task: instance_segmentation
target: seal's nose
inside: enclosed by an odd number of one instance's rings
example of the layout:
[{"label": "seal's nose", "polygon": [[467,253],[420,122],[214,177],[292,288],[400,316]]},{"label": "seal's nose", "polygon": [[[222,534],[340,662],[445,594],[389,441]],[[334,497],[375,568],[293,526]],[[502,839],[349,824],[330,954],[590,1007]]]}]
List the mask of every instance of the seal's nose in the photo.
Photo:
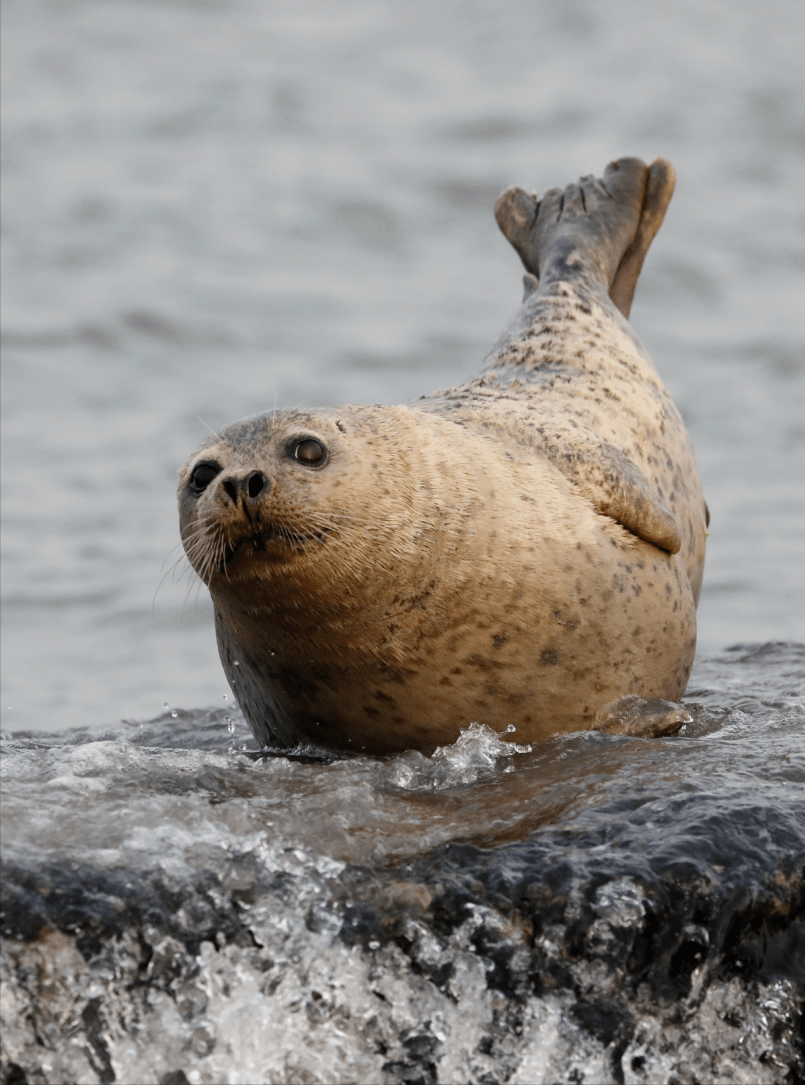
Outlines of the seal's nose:
[{"label": "seal's nose", "polygon": [[244,498],[253,501],[269,488],[269,481],[261,471],[254,471],[238,476],[231,475],[224,479],[221,485],[234,504],[238,503],[239,495],[243,494]]}]

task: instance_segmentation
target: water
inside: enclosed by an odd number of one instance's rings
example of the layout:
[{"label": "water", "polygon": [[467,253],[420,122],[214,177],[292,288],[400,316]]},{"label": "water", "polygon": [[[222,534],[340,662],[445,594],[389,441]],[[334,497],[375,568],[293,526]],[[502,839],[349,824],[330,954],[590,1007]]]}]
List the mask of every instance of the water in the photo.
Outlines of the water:
[{"label": "water", "polygon": [[687,706],[693,718],[677,736],[653,741],[579,732],[532,747],[507,744],[487,729],[473,728],[430,760],[417,753],[325,763],[252,753],[244,721],[223,711],[166,714],[148,724],[121,725],[107,732],[32,733],[5,740],[3,754],[4,848],[3,935],[5,1056],[9,1081],[230,1082],[425,1081],[776,1082],[805,1069],[797,1034],[805,976],[805,747],[805,649],[772,643],[713,656],[697,665]]},{"label": "water", "polygon": [[[804,641],[805,289],[805,78],[800,57],[805,17],[799,0],[595,4],[587,0],[391,4],[388,0],[175,2],[6,0],[3,6],[3,726],[6,732],[4,839],[13,938],[5,944],[4,1058],[32,1081],[194,1081],[441,1080],[781,1080],[795,1063],[796,866],[802,862],[802,657],[795,647],[723,652],[728,645]],[[175,470],[210,428],[275,405],[402,401],[467,379],[518,305],[521,272],[490,211],[505,185],[559,185],[624,153],[670,157],[680,175],[676,197],[644,270],[631,317],[689,424],[713,517],[700,613],[700,653],[687,702],[701,704],[687,733],[650,744],[600,735],[573,735],[525,753],[473,732],[429,763],[418,756],[328,764],[253,758],[217,661],[209,603],[178,565]]]}]

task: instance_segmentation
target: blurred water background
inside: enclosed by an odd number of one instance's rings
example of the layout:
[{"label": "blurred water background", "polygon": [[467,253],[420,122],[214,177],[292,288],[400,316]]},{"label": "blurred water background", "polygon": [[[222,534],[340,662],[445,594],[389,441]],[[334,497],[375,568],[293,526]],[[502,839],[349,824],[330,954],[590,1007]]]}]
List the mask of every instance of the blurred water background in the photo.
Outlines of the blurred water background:
[{"label": "blurred water background", "polygon": [[511,182],[542,190],[604,166],[613,155],[668,156],[678,168],[678,191],[644,272],[631,317],[688,421],[713,515],[700,624],[700,651],[713,652],[736,642],[804,639],[805,315],[805,11],[800,0],[675,0],[662,4],[581,0],[439,0],[339,0],[3,0],[3,727],[50,730],[156,716],[164,706],[222,705],[227,688],[218,663],[209,600],[179,568],[159,582],[179,556],[174,491],[177,467],[209,429],[270,407],[341,402],[398,402],[467,379],[519,304],[521,268],[491,216],[494,199]]}]

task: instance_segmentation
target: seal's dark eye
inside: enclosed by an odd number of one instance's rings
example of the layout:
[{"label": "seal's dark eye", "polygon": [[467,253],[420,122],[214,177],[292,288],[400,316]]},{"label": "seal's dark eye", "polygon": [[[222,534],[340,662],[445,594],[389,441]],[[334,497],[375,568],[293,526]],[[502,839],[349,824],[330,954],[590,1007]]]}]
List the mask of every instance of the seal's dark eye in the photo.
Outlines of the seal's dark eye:
[{"label": "seal's dark eye", "polygon": [[296,460],[306,465],[316,465],[322,462],[325,456],[325,448],[318,440],[311,438],[306,438],[296,443],[293,449],[293,455]]},{"label": "seal's dark eye", "polygon": [[221,468],[217,463],[211,462],[199,463],[194,469],[190,478],[190,489],[199,495],[220,472]]}]

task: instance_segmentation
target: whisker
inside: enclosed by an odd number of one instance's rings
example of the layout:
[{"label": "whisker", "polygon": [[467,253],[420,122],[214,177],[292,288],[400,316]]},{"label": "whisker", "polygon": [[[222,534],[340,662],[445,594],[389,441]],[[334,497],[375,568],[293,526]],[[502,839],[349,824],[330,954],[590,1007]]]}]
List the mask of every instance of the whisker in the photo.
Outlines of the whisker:
[{"label": "whisker", "polygon": [[[157,596],[160,589],[165,581],[186,558],[186,554],[181,554],[161,577],[156,587],[152,601],[151,607],[154,608]],[[193,570],[188,558],[188,565],[183,571],[179,579],[184,576],[188,569]]]},{"label": "whisker", "polygon": [[203,419],[199,416],[197,416],[199,421],[215,436],[220,440],[223,439],[221,434],[212,427]]}]

